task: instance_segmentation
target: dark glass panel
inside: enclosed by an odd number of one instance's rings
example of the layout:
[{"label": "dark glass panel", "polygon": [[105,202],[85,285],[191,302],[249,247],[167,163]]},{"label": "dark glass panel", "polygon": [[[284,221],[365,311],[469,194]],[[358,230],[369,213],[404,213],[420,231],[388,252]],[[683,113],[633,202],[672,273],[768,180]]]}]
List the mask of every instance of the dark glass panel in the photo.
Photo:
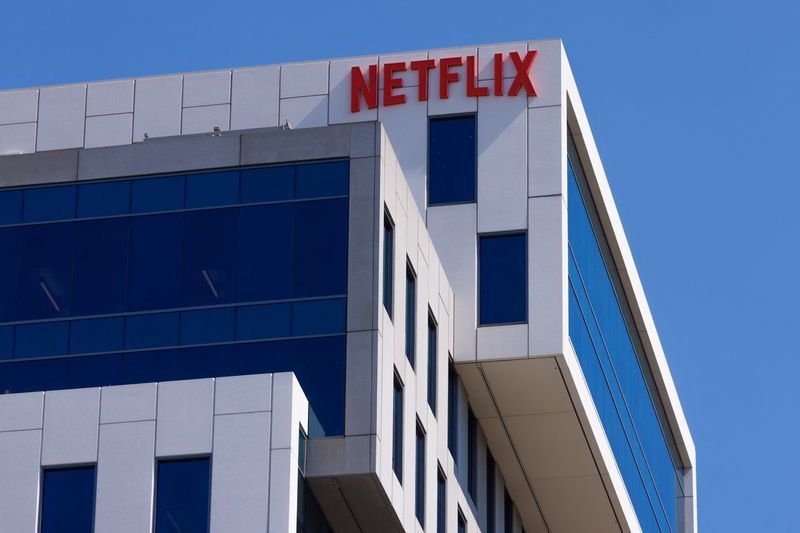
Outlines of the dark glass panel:
[{"label": "dark glass panel", "polygon": [[107,355],[74,357],[68,359],[68,388],[98,387],[119,385],[121,382],[121,376],[122,356],[118,354],[111,354]]},{"label": "dark glass panel", "polygon": [[415,514],[418,521],[424,528],[425,520],[425,465],[426,461],[425,446],[425,433],[418,420],[417,422],[416,433],[416,442],[415,451],[416,455],[415,474]]},{"label": "dark glass panel", "polygon": [[181,302],[183,306],[213,305],[233,301],[235,291],[237,208],[189,212],[185,213],[183,237],[183,263],[181,281]]},{"label": "dark glass panel", "polygon": [[95,466],[88,467],[55,469],[45,469],[43,476],[41,518],[40,533],[91,533],[93,529],[93,523],[95,492]]},{"label": "dark glass panel", "polygon": [[296,198],[300,199],[320,197],[343,196],[348,195],[349,161],[331,162],[296,165]]},{"label": "dark glass panel", "polygon": [[96,217],[113,215],[128,214],[130,207],[130,195],[131,185],[129,181],[111,181],[97,183],[83,184],[78,187],[78,217]]},{"label": "dark glass panel", "polygon": [[428,364],[427,368],[428,372],[427,391],[427,401],[435,417],[437,410],[437,391],[438,369],[437,332],[437,326],[431,315],[428,318],[428,349],[427,360]]},{"label": "dark glass panel", "polygon": [[474,202],[476,198],[476,123],[474,115],[431,119],[429,131],[429,156],[428,201],[430,205],[452,203]]},{"label": "dark glass panel", "polygon": [[442,532],[446,531],[446,516],[447,512],[446,499],[446,479],[440,467],[437,470],[437,523],[437,532]]},{"label": "dark glass panel", "polygon": [[457,445],[458,439],[458,376],[453,365],[450,361],[448,368],[448,448],[455,463],[458,463],[458,449]]},{"label": "dark glass panel", "polygon": [[345,369],[345,336],[329,337],[292,340],[292,368],[308,397],[311,408],[321,427],[309,422],[309,437],[344,435]]},{"label": "dark glass panel", "polygon": [[138,315],[126,317],[125,344],[125,349],[133,349],[178,346],[179,318],[178,313],[158,313],[160,314]]},{"label": "dark glass panel", "polygon": [[184,208],[185,180],[184,176],[174,176],[159,178],[137,179],[132,182],[131,213],[139,213],[178,210]]},{"label": "dark glass panel", "polygon": [[72,321],[70,328],[70,354],[111,352],[120,350],[123,346],[124,317],[119,317],[93,319]]},{"label": "dark glass panel", "polygon": [[22,228],[21,257],[17,314],[19,320],[51,318],[69,315],[69,310],[72,275],[72,247],[73,223],[61,223],[29,226]]},{"label": "dark glass panel", "polygon": [[293,297],[304,297],[342,294],[346,293],[347,277],[347,248],[348,204],[346,199],[297,203],[295,209],[294,264]]},{"label": "dark glass panel", "polygon": [[292,336],[299,336],[318,335],[345,332],[346,299],[333,299],[329,300],[315,300],[293,303]]},{"label": "dark glass panel", "polygon": [[290,204],[266,205],[240,208],[238,255],[238,301],[268,300],[290,298],[292,292],[293,222],[294,207]]},{"label": "dark glass panel", "polygon": [[496,479],[496,470],[495,461],[487,446],[486,451],[486,496],[487,508],[486,513],[487,529],[487,533],[495,533],[496,529],[495,525],[496,507],[495,495]]},{"label": "dark glass panel", "polygon": [[[0,360],[5,360],[13,358],[14,346],[14,326],[6,326],[4,327],[0,327]],[[0,388],[0,394],[3,392]]]},{"label": "dark glass panel", "polygon": [[202,344],[232,341],[234,337],[234,308],[216,308],[203,310],[187,311],[181,312],[181,330],[180,343],[184,345],[193,344]]},{"label": "dark glass panel", "polygon": [[186,198],[186,208],[194,208],[227,205],[233,205],[238,203],[239,187],[239,171],[227,171],[187,175]]},{"label": "dark glass panel", "polygon": [[128,273],[128,310],[135,311],[164,308],[174,308],[180,306],[180,298],[183,231],[183,214],[166,214],[137,217],[132,217],[130,233],[130,253]]},{"label": "dark glass panel", "polygon": [[71,314],[76,316],[123,312],[125,307],[126,281],[125,277],[128,258],[128,230],[129,222],[127,218],[116,218],[76,222],[75,227],[74,258],[73,267],[74,271],[73,280]]},{"label": "dark glass panel", "polygon": [[525,322],[527,314],[527,283],[526,260],[527,250],[526,237],[523,233],[513,235],[485,236],[480,238],[479,291],[480,308],[479,313],[479,324],[484,325]]},{"label": "dark glass panel", "polygon": [[411,267],[407,265],[406,274],[406,296],[405,337],[405,349],[406,355],[412,367],[415,368],[416,326],[416,278]]},{"label": "dark glass panel", "polygon": [[385,213],[383,226],[384,230],[383,262],[382,266],[383,270],[383,306],[390,318],[393,316],[393,275],[394,253],[394,225],[387,212]]},{"label": "dark glass panel", "polygon": [[398,376],[395,374],[394,378],[393,401],[393,416],[392,461],[393,471],[402,485],[403,479],[403,427],[404,411],[403,386]]},{"label": "dark glass panel", "polygon": [[71,219],[75,217],[76,199],[76,188],[72,186],[63,186],[59,187],[33,188],[24,191],[24,201],[23,222],[34,222]]},{"label": "dark glass panel", "polygon": [[12,393],[64,389],[68,388],[68,358],[59,358],[57,359],[47,359],[31,361],[17,361],[12,364],[11,383],[10,389]]},{"label": "dark glass panel", "polygon": [[474,503],[477,503],[477,472],[478,456],[477,458],[478,443],[477,420],[471,408],[468,408],[467,448],[467,462],[468,492]]},{"label": "dark glass panel", "polygon": [[16,315],[18,273],[20,257],[19,253],[21,229],[17,227],[0,228],[0,248],[3,252],[0,256],[0,322],[14,321]]},{"label": "dark glass panel", "polygon": [[68,353],[69,322],[49,322],[19,325],[16,328],[15,358],[17,359],[64,355]]},{"label": "dark glass panel", "polygon": [[294,195],[294,183],[295,167],[290,165],[241,170],[241,203],[248,203],[267,202],[293,199]]},{"label": "dark glass panel", "polygon": [[9,224],[16,224],[20,222],[22,217],[22,210],[23,190],[13,190],[11,191],[0,192],[0,225]]},{"label": "dark glass panel", "polygon": [[155,514],[155,533],[207,533],[209,526],[210,487],[210,462],[208,458],[197,458],[193,459],[167,460],[159,461],[157,471],[156,505]]},{"label": "dark glass panel", "polygon": [[241,307],[237,309],[236,335],[238,340],[251,340],[289,337],[291,333],[291,304],[286,303],[282,304],[253,305]]},{"label": "dark glass panel", "polygon": [[144,383],[158,381],[168,381],[177,379],[177,350],[154,350],[156,351],[126,353],[122,357],[122,373],[121,380],[123,384]]}]

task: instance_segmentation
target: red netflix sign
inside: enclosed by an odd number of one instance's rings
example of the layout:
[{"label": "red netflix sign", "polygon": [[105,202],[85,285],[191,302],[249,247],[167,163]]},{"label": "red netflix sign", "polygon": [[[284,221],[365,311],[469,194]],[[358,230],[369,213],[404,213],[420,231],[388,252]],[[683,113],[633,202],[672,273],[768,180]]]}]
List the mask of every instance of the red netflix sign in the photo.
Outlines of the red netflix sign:
[{"label": "red netflix sign", "polygon": [[[404,87],[402,78],[396,77],[400,72],[415,71],[418,77],[417,94],[418,101],[426,101],[429,97],[430,77],[439,75],[439,99],[448,99],[450,94],[450,85],[460,81],[460,73],[452,70],[466,64],[466,96],[471,97],[502,96],[517,96],[523,88],[527,96],[532,97],[538,96],[530,72],[537,55],[537,50],[529,51],[523,58],[518,52],[511,52],[508,56],[515,70],[515,74],[508,92],[504,94],[504,85],[503,70],[504,54],[500,53],[494,54],[492,87],[480,86],[478,82],[476,56],[472,55],[465,57],[449,57],[438,60],[433,59],[388,63],[384,64],[383,73],[384,88],[383,101],[384,106],[400,105],[406,103],[407,95],[396,92]],[[351,68],[351,112],[355,113],[361,111],[362,98],[369,110],[378,107],[378,64],[369,65],[366,77],[359,65]]]}]

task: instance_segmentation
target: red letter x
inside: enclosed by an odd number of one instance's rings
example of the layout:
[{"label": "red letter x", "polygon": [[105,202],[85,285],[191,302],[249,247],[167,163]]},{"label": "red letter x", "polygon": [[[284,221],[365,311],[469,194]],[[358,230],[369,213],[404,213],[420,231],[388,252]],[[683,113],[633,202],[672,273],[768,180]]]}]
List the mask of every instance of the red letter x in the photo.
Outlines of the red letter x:
[{"label": "red letter x", "polygon": [[532,97],[538,96],[529,73],[538,52],[535,50],[527,52],[523,61],[518,52],[511,52],[510,57],[517,72],[510,88],[508,95],[515,96],[519,93],[520,89],[524,86],[527,96]]}]

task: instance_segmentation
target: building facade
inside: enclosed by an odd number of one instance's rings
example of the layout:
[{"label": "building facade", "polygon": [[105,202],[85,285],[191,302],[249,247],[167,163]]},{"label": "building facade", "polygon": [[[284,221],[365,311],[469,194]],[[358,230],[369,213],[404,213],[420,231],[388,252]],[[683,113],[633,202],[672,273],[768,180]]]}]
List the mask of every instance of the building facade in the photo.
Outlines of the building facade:
[{"label": "building facade", "polygon": [[561,41],[545,40],[16,90],[0,92],[0,442],[0,532],[288,532],[345,531],[551,532],[602,531],[696,532],[696,459],[694,445]]}]

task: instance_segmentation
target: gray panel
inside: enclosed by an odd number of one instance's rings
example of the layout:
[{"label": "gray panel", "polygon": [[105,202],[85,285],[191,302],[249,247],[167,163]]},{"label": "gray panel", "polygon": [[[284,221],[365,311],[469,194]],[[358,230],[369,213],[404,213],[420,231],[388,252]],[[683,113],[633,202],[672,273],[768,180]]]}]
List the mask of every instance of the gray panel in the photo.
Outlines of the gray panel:
[{"label": "gray panel", "polygon": [[348,250],[348,281],[347,326],[349,331],[375,329],[375,313],[377,309],[377,282],[374,257],[376,250],[377,238],[375,229],[378,211],[375,204],[376,162],[376,158],[351,159],[350,168],[350,188]]},{"label": "gray panel", "polygon": [[106,387],[102,388],[101,401],[101,424],[147,420],[155,420],[156,414],[156,406],[157,386],[156,382],[140,384]]},{"label": "gray panel", "polygon": [[378,126],[376,122],[368,122],[364,123],[357,123],[350,126],[351,130],[350,145],[350,155],[352,158],[365,157],[370,157],[379,153],[376,150],[377,146],[376,139],[376,129]]},{"label": "gray panel", "polygon": [[53,391],[45,393],[44,422],[44,429],[42,451],[42,465],[61,465],[85,463],[94,463],[97,459],[97,450],[100,404],[100,388]]},{"label": "gray panel", "polygon": [[362,332],[351,332],[347,334],[345,420],[345,435],[361,435],[376,432],[377,384],[377,331],[364,331]]},{"label": "gray panel", "polygon": [[314,128],[309,128],[260,133],[245,134],[241,135],[241,163],[245,165],[307,160],[350,156],[350,127],[345,125]]},{"label": "gray panel", "polygon": [[209,134],[166,139],[155,139],[131,145],[88,149],[81,151],[78,168],[78,179],[93,179],[155,173],[184,171],[235,166],[239,164],[239,135],[227,135],[213,136]]},{"label": "gray panel", "polygon": [[39,497],[41,430],[0,433],[0,455],[3,459],[0,464],[0,530],[17,533],[35,533],[37,529]]},{"label": "gray panel", "polygon": [[56,150],[30,154],[10,155],[0,157],[0,186],[14,186],[75,180],[77,176],[78,158],[79,149],[69,149],[67,150]]},{"label": "gray panel", "polygon": [[156,456],[161,457],[210,453],[212,449],[214,379],[201,379],[158,383],[157,427]]},{"label": "gray panel", "polygon": [[4,394],[0,395],[0,431],[14,431],[32,429],[41,429],[43,416],[44,392],[31,392],[33,393],[13,394]]},{"label": "gray panel", "polygon": [[374,441],[377,437],[373,435],[360,435],[337,438],[330,438],[310,439],[308,443],[306,475],[310,478],[315,477],[362,474],[375,473],[374,456]]}]

